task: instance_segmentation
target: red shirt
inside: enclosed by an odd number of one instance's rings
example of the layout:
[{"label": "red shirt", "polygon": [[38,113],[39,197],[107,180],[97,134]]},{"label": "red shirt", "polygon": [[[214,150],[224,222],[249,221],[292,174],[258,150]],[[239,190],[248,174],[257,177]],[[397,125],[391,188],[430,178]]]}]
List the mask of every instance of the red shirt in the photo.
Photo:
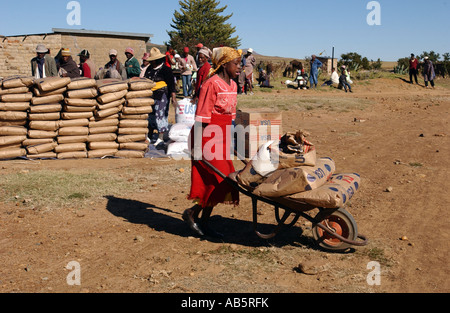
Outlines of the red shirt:
[{"label": "red shirt", "polygon": [[91,73],[91,69],[89,65],[85,62],[84,64],[83,62],[82,69],[82,76],[85,77],[89,78],[93,78]]},{"label": "red shirt", "polygon": [[418,65],[418,61],[415,57],[413,60],[410,60],[410,69],[417,69]]},{"label": "red shirt", "polygon": [[166,51],[166,54],[165,65],[170,68],[172,68],[172,64],[173,65],[171,61],[173,60],[174,56],[170,54],[169,50],[167,53]]},{"label": "red shirt", "polygon": [[211,68],[211,66],[207,61],[199,70],[197,73],[197,80],[195,88],[195,96],[199,97],[200,89],[201,87],[208,75]]}]

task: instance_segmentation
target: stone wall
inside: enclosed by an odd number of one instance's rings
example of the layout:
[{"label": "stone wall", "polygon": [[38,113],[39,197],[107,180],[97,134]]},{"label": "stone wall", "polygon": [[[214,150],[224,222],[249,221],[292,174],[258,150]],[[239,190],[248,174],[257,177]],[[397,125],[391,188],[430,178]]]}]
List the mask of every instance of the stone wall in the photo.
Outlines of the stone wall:
[{"label": "stone wall", "polygon": [[61,47],[61,34],[50,34],[48,35],[38,35],[26,36],[8,37],[0,38],[0,77],[6,77],[16,75],[22,75],[31,76],[31,59],[36,56],[36,46],[39,44],[43,44],[50,49],[52,56],[55,56]]},{"label": "stone wall", "polygon": [[36,56],[36,45],[43,44],[49,48],[53,57],[57,55],[61,48],[70,48],[75,62],[79,63],[78,53],[85,49],[89,50],[92,59],[95,63],[97,69],[102,68],[109,60],[109,51],[112,49],[118,50],[118,59],[123,63],[127,60],[124,54],[126,47],[131,47],[135,50],[136,58],[141,62],[142,57],[146,50],[146,43],[143,39],[119,37],[92,35],[47,34],[49,35],[32,35],[28,36],[0,37],[0,77],[7,77],[17,75],[22,75],[31,76],[31,59]]}]

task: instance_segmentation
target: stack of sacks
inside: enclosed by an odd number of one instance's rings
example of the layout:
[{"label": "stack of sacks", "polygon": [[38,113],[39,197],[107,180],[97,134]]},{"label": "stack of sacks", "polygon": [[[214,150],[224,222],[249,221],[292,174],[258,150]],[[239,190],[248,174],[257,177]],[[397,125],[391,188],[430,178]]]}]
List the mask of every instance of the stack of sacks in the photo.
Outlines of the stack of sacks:
[{"label": "stack of sacks", "polygon": [[32,98],[32,94],[29,89],[33,84],[33,78],[18,76],[14,76],[6,79],[0,82],[0,159],[11,159],[26,156],[26,151],[23,147],[23,143],[27,138],[27,112],[30,106],[30,102]]},{"label": "stack of sacks", "polygon": [[128,84],[124,81],[116,79],[105,79],[97,81],[98,96],[97,99],[98,104],[93,116],[89,121],[88,154],[88,158],[101,158],[107,156],[114,156],[119,149],[119,145],[116,141],[117,137],[117,132],[119,121],[119,113],[122,109],[125,102],[125,97],[128,92]]},{"label": "stack of sacks", "polygon": [[117,157],[130,158],[144,158],[146,152],[150,143],[148,136],[149,131],[148,126],[148,122],[149,114],[153,112],[153,108],[154,102],[152,89],[156,84],[152,81],[145,78],[133,78],[128,81],[128,91],[125,104],[120,115],[118,134],[119,151],[116,154]]},{"label": "stack of sacks", "polygon": [[54,148],[58,145],[55,140],[58,135],[59,122],[62,108],[62,103],[67,86],[70,82],[70,78],[65,78],[51,77],[49,78],[39,79],[35,80],[35,84],[33,90],[34,95],[32,99],[28,117],[29,121],[28,139],[23,143],[27,150],[27,158],[32,159],[36,159],[57,158]]},{"label": "stack of sacks", "polygon": [[93,117],[97,103],[96,98],[97,94],[96,83],[95,79],[81,78],[73,79],[67,87],[66,97],[64,101],[64,105],[60,125],[58,137],[58,146],[54,149],[58,154],[58,159],[74,159],[87,158],[87,148],[86,143],[88,139],[89,131],[88,127],[89,123],[89,118]]}]

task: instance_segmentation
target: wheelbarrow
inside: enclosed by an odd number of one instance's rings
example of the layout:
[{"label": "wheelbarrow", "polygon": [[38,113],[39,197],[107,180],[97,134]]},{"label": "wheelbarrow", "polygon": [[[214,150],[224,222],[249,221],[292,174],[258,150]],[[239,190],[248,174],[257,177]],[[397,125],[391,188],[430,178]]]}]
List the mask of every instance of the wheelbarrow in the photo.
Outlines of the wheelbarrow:
[{"label": "wheelbarrow", "polygon": [[[312,223],[312,232],[315,243],[323,250],[333,252],[342,252],[347,250],[353,246],[364,246],[368,244],[368,239],[363,235],[359,234],[357,224],[351,214],[344,208],[333,209],[316,207],[307,203],[292,199],[284,198],[272,198],[256,195],[252,192],[251,188],[241,185],[237,179],[238,171],[227,176],[222,173],[210,163],[206,159],[201,161],[227,182],[241,193],[251,198],[252,202],[253,224],[253,228],[257,236],[263,239],[269,239],[273,238],[282,230],[291,227],[296,224],[300,217],[304,218]],[[258,229],[258,202],[265,203],[274,206],[275,218],[277,224],[271,233],[261,233]],[[307,213],[316,209],[320,211],[313,217]],[[247,161],[241,157],[238,158],[247,166]]]}]

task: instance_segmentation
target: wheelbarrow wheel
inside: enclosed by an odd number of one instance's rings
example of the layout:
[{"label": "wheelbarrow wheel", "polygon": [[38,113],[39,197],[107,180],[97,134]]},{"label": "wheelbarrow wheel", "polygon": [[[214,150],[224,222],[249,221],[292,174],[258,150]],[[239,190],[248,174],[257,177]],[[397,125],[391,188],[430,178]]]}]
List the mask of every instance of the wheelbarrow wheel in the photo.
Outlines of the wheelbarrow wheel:
[{"label": "wheelbarrow wheel", "polygon": [[[329,210],[324,210],[318,213],[315,220],[330,231],[339,235],[348,240],[355,241],[358,235],[357,225],[354,219],[350,213],[344,209],[340,209],[331,211]],[[341,252],[347,250],[351,245],[351,244],[344,242],[330,234],[322,228],[315,224],[312,229],[313,236],[316,243],[323,249],[334,252]]]}]

